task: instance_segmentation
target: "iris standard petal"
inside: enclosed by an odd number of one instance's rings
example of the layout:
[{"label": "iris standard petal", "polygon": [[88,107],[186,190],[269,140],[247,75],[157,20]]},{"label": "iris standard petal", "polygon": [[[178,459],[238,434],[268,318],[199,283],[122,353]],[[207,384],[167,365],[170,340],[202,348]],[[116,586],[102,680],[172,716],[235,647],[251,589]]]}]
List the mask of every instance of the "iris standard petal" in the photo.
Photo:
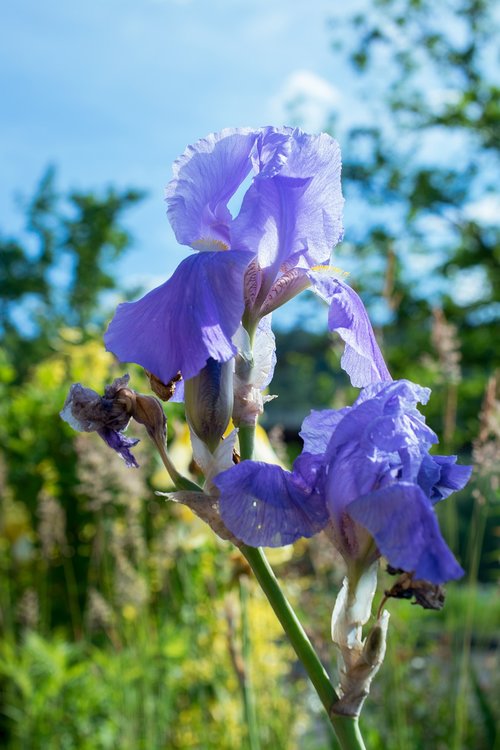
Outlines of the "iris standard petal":
[{"label": "iris standard petal", "polygon": [[314,291],[330,305],[328,321],[330,330],[337,332],[345,343],[345,349],[341,361],[341,366],[349,375],[353,386],[362,387],[378,381],[385,381],[392,380],[379,347],[365,307],[356,292],[341,280],[320,271],[313,271],[308,273]]},{"label": "iris standard petal", "polygon": [[267,546],[276,547],[292,543],[300,537],[309,537],[320,531],[326,524],[328,520],[324,499],[299,487],[294,481],[293,475],[277,466],[251,461],[245,461],[216,476],[214,483],[220,490],[219,502],[221,517],[228,528],[242,541],[252,546]]},{"label": "iris standard petal", "polygon": [[304,420],[299,434],[304,442],[303,452],[314,454],[324,454],[333,433],[346,414],[350,411],[351,407],[344,407],[343,409],[337,410],[327,410],[317,411],[313,410]]},{"label": "iris standard petal", "polygon": [[252,256],[246,252],[232,251],[228,252],[207,252],[189,256],[178,267],[171,278],[136,302],[120,304],[104,337],[106,348],[124,362],[135,362],[156,375],[162,382],[167,383],[180,371],[185,379],[193,377],[202,369],[209,357],[222,362],[229,360],[237,352],[231,340],[238,327],[243,311],[243,279],[245,270]]},{"label": "iris standard petal", "polygon": [[252,167],[251,153],[260,131],[244,128],[240,129],[225,129],[218,133],[210,135],[187,148],[184,154],[173,165],[174,177],[166,188],[167,214],[178,242],[195,247],[199,244],[199,250],[212,243],[222,243],[229,248],[229,228],[232,218],[226,205],[249,173]]},{"label": "iris standard petal", "polygon": [[[295,266],[311,267],[316,264],[328,262],[333,247],[343,236],[342,213],[344,200],[342,196],[340,180],[341,163],[339,146],[335,140],[326,134],[310,136],[297,129],[291,132],[287,130],[290,146],[290,153],[286,154],[281,143],[274,143],[275,149],[279,149],[280,160],[273,154],[273,170],[262,168],[245,195],[240,212],[234,221],[231,230],[232,246],[242,249],[252,249],[257,255],[260,267],[264,270],[265,277],[264,290],[266,295],[283,264],[288,268]],[[276,137],[276,131],[267,128],[261,136],[260,149],[269,149],[268,141]]]},{"label": "iris standard petal", "polygon": [[399,482],[383,489],[375,491],[353,500],[346,509],[349,515],[368,530],[373,537],[381,554],[386,557],[391,566],[414,573],[416,579],[423,579],[437,584],[461,577],[463,571],[447,546],[440,532],[437,519],[429,499],[418,485],[409,483]]}]

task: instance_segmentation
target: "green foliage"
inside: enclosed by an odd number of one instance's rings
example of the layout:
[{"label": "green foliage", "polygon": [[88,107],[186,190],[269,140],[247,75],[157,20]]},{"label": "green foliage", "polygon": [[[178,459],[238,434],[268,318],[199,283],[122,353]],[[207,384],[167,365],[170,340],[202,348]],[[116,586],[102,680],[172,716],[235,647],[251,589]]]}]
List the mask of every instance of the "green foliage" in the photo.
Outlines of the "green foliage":
[{"label": "green foliage", "polygon": [[[500,313],[500,227],[491,202],[496,192],[500,139],[499,118],[500,94],[495,75],[496,17],[493,4],[482,0],[453,0],[437,5],[426,0],[374,0],[368,12],[332,22],[335,52],[346,55],[359,75],[360,87],[366,107],[362,123],[352,125],[342,137],[344,186],[348,208],[363,220],[354,219],[347,234],[348,245],[339,248],[339,261],[342,266],[342,254],[362,264],[362,272],[353,274],[353,284],[362,288],[366,300],[377,303],[377,312],[384,325],[384,350],[395,377],[407,377],[431,346],[433,308],[440,308],[459,331],[463,379],[470,383],[458,393],[463,426],[456,434],[455,445],[462,448],[475,437],[469,426],[477,415],[488,378],[500,364],[498,347],[492,347]],[[372,125],[365,124],[371,113]]]},{"label": "green foliage", "polygon": [[[154,489],[168,489],[168,480],[138,429],[140,472],[129,471],[94,435],[77,435],[57,417],[71,382],[80,381],[97,390],[121,373],[94,333],[105,319],[102,294],[115,288],[114,266],[131,242],[122,217],[141,197],[135,190],[59,195],[50,170],[27,208],[26,236],[2,239],[0,250],[0,493],[0,735],[5,748],[171,749],[248,747],[244,695],[254,692],[261,748],[316,750],[335,746],[319,707],[268,605],[246,575],[245,563],[184,509],[155,496]],[[363,268],[351,276],[373,308],[384,299],[378,332],[393,374],[431,385],[435,392],[426,416],[441,436],[444,449],[473,453],[478,466],[472,489],[442,509],[448,537],[468,571],[467,583],[451,586],[444,612],[428,613],[403,601],[392,602],[388,655],[362,719],[369,748],[490,750],[498,730],[496,669],[498,605],[490,586],[478,587],[477,578],[491,578],[499,512],[496,458],[499,454],[498,405],[491,387],[480,423],[477,416],[488,378],[498,361],[490,343],[498,317],[498,228],[471,215],[467,204],[490,195],[498,156],[498,91],[483,61],[492,39],[488,2],[451,0],[438,8],[427,0],[377,0],[372,12],[353,18],[341,45],[353,41],[352,59],[370,88],[381,62],[388,85],[373,124],[353,127],[343,140],[345,188],[349,203],[363,220],[348,235],[347,249]],[[281,397],[268,406],[268,424],[283,423],[288,440],[310,407],[343,406],[356,396],[339,370],[339,352],[328,337],[299,330],[278,337],[278,366],[272,390]],[[330,672],[335,662],[327,626],[342,573],[329,544],[318,539],[275,553],[274,564]],[[460,138],[463,158],[444,164],[429,159],[422,146],[438,132]],[[173,452],[185,453],[179,407],[167,406]],[[478,270],[484,281],[476,297],[463,301],[455,292]],[[429,96],[429,79],[454,93],[441,101]],[[132,367],[134,388],[148,390],[143,374]],[[466,40],[458,44],[450,33],[459,22]],[[415,257],[424,270],[415,272]]]},{"label": "green foliage", "polygon": [[43,357],[54,343],[55,332],[63,326],[78,327],[83,337],[87,336],[92,325],[102,326],[104,318],[101,304],[102,292],[116,288],[116,276],[112,273],[114,265],[131,243],[131,236],[121,224],[122,214],[140,200],[144,195],[135,189],[118,192],[111,188],[100,196],[90,193],[72,192],[66,196],[59,195],[56,188],[54,169],[48,169],[33,198],[26,206],[26,230],[24,238],[0,238],[0,330],[3,346],[11,356],[17,379],[22,381],[29,367]]}]

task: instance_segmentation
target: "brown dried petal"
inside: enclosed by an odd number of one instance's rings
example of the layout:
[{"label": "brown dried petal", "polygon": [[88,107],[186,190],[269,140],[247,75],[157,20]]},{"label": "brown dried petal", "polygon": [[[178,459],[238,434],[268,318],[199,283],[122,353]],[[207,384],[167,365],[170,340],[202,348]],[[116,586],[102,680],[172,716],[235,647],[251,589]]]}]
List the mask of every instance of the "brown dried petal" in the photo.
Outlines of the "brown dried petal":
[{"label": "brown dried petal", "polygon": [[152,391],[163,401],[169,401],[174,396],[177,383],[182,380],[182,375],[180,371],[166,384],[161,381],[158,377],[146,369],[145,372],[149,380]]},{"label": "brown dried petal", "polygon": [[387,570],[391,574],[403,573],[391,589],[384,592],[387,598],[414,599],[413,604],[417,604],[426,609],[440,610],[444,606],[445,596],[445,591],[443,586],[423,580],[414,579],[413,574],[394,569],[388,566]]},{"label": "brown dried petal", "polygon": [[[130,419],[130,415],[126,404],[118,402],[115,396],[101,396],[93,390],[76,383],[72,385],[61,413],[61,417],[71,425],[74,429],[87,432],[98,431],[104,428],[120,431],[126,427]],[[107,393],[111,393],[116,382],[106,388]]]}]

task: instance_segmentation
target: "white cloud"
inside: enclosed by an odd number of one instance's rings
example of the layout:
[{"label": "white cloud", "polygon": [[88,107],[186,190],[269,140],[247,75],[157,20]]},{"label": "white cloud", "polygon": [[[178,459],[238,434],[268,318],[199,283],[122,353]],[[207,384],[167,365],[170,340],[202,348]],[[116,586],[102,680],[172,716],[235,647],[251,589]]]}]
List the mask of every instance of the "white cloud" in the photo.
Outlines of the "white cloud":
[{"label": "white cloud", "polygon": [[298,125],[308,132],[318,132],[325,128],[327,122],[333,111],[337,110],[341,97],[339,90],[331,84],[327,80],[308,70],[297,70],[290,74],[279,92],[271,101],[272,121]]},{"label": "white cloud", "polygon": [[469,204],[466,208],[465,213],[468,219],[487,225],[497,225],[500,221],[500,195],[488,194],[478,200]]}]

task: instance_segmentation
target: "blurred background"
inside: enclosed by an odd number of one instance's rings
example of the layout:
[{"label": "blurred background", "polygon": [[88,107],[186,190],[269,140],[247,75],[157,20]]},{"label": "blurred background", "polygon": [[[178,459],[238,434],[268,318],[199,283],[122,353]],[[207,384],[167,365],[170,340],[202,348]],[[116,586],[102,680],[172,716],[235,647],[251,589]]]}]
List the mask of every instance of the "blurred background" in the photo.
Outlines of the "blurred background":
[{"label": "blurred background", "polygon": [[[129,470],[92,435],[75,433],[57,417],[71,383],[79,381],[98,390],[124,371],[102,347],[102,334],[118,301],[132,299],[166,279],[189,250],[177,246],[165,216],[163,192],[173,161],[191,141],[227,126],[298,125],[311,132],[327,130],[339,140],[343,155],[343,187],[346,199],[345,240],[333,256],[367,304],[393,377],[406,377],[434,389],[426,419],[440,437],[440,450],[475,466],[471,485],[438,509],[444,534],[468,575],[449,587],[443,612],[426,612],[403,601],[392,601],[388,653],[363,714],[362,725],[369,748],[458,750],[499,748],[498,719],[500,605],[498,595],[500,417],[498,324],[500,311],[498,166],[500,140],[499,5],[485,0],[366,0],[350,4],[313,0],[308,3],[181,0],[111,0],[68,3],[19,0],[2,8],[0,81],[2,87],[0,233],[0,746],[10,750],[224,748],[321,750],[336,746],[321,708],[269,608],[239,557],[183,508],[166,503],[153,491],[169,489],[168,479],[138,427],[140,470]],[[340,346],[326,332],[326,309],[307,295],[275,314],[278,364],[260,438],[261,449],[288,465],[300,449],[297,431],[309,409],[351,404],[357,394],[339,368]],[[330,672],[336,671],[328,624],[343,570],[327,542],[320,538],[271,553],[274,567]],[[187,473],[191,460],[181,405],[167,405],[171,454]],[[129,367],[134,388],[148,392],[147,381],[139,368]],[[245,719],[245,698],[253,693],[256,716]]]}]

